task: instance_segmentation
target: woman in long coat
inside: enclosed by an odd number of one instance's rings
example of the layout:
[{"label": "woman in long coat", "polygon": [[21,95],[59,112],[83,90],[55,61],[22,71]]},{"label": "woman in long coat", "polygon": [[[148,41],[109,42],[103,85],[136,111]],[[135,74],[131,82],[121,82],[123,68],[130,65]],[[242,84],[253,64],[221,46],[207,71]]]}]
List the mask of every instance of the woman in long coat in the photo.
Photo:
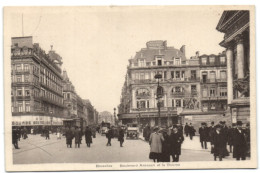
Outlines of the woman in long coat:
[{"label": "woman in long coat", "polygon": [[167,133],[167,129],[166,129],[163,131],[162,132],[164,140],[162,143],[162,152],[160,161],[163,162],[170,162],[170,139],[168,134]]},{"label": "woman in long coat", "polygon": [[160,160],[161,155],[162,151],[162,141],[164,141],[163,135],[157,131],[160,129],[157,127],[154,128],[154,134],[153,132],[150,136],[149,142],[150,146],[150,153],[149,157],[151,160],[152,158],[154,162],[159,162]]},{"label": "woman in long coat", "polygon": [[92,142],[92,133],[91,129],[87,126],[85,132],[85,138],[87,146],[88,147],[90,147],[90,145]]},{"label": "woman in long coat", "polygon": [[66,142],[67,146],[68,147],[72,148],[72,142],[74,135],[73,137],[73,133],[71,129],[72,128],[70,128],[66,130],[66,135],[65,133],[66,138]]}]

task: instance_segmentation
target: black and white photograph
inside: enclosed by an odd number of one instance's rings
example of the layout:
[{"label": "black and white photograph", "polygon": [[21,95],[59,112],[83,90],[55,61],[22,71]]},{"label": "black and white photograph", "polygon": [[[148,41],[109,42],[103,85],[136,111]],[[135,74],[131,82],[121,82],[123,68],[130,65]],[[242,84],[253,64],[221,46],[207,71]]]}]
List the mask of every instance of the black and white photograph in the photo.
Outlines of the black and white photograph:
[{"label": "black and white photograph", "polygon": [[242,168],[257,168],[256,129],[255,28],[255,6],[78,6],[54,7],[32,6],[18,7],[4,7],[4,56],[5,158],[7,171],[125,170],[161,169]]}]

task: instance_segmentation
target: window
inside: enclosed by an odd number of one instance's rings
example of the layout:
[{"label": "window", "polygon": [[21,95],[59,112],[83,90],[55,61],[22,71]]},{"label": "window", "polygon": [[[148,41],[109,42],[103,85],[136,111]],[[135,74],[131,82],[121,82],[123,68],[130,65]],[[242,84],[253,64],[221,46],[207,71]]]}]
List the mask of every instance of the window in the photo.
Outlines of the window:
[{"label": "window", "polygon": [[175,93],[180,93],[181,91],[181,87],[177,86],[176,88],[175,86]]},{"label": "window", "polygon": [[176,107],[181,107],[181,99],[176,99]]},{"label": "window", "polygon": [[171,71],[171,77],[173,80],[174,76],[174,71]]},{"label": "window", "polygon": [[25,90],[25,96],[30,96],[30,90]]},{"label": "window", "polygon": [[29,71],[29,64],[24,64],[24,69],[25,71]]},{"label": "window", "polygon": [[227,96],[227,87],[220,87],[220,96],[223,97]]},{"label": "window", "polygon": [[180,78],[180,71],[176,71],[175,77],[178,78]]},{"label": "window", "polygon": [[167,79],[167,71],[164,71],[164,79]]},{"label": "window", "polygon": [[220,62],[221,64],[225,64],[226,62],[226,58],[224,57],[220,57]]},{"label": "window", "polygon": [[30,112],[30,102],[26,102],[25,105],[25,112]]},{"label": "window", "polygon": [[16,66],[16,70],[19,71],[21,71],[22,67],[21,68],[21,64],[17,64]]},{"label": "window", "polygon": [[22,96],[22,89],[18,89],[17,92],[17,96]]},{"label": "window", "polygon": [[197,89],[196,85],[191,85],[191,92],[193,93],[197,93]]},{"label": "window", "polygon": [[16,77],[17,81],[18,82],[22,82],[22,76],[18,76]]},{"label": "window", "polygon": [[181,78],[185,78],[185,71],[182,71]]},{"label": "window", "polygon": [[191,79],[196,79],[196,70],[191,70]]},{"label": "window", "polygon": [[204,57],[202,59],[201,57],[202,64],[205,65],[207,64],[207,59],[208,58]]},{"label": "window", "polygon": [[226,77],[226,71],[221,71],[220,74],[220,78],[222,79],[226,79],[227,75]]},{"label": "window", "polygon": [[25,75],[24,78],[24,80],[25,82],[29,82],[29,75]]},{"label": "window", "polygon": [[210,57],[209,62],[211,63],[209,64],[214,64],[215,62],[215,57]]},{"label": "window", "polygon": [[145,74],[144,73],[140,73],[140,80],[144,80],[145,78]]},{"label": "window", "polygon": [[169,64],[172,65],[173,65],[173,61],[169,61]]},{"label": "window", "polygon": [[144,60],[140,60],[139,63],[140,61],[140,67],[144,67]]},{"label": "window", "polygon": [[23,103],[22,102],[18,102],[18,112],[23,112]]},{"label": "window", "polygon": [[139,73],[135,73],[135,79],[139,80]]},{"label": "window", "polygon": [[67,98],[70,99],[70,93],[67,93]]},{"label": "window", "polygon": [[148,62],[147,61],[146,66],[150,66],[151,64],[152,63]]},{"label": "window", "polygon": [[213,70],[211,73],[210,71],[210,80],[211,82],[215,82],[216,76],[216,74]]},{"label": "window", "polygon": [[210,97],[215,97],[215,88],[211,88],[210,91]]},{"label": "window", "polygon": [[175,60],[175,65],[180,65],[180,60],[181,59],[177,58]]},{"label": "window", "polygon": [[149,108],[149,100],[147,100],[147,108]]},{"label": "window", "polygon": [[157,65],[160,66],[162,65],[162,60],[160,59],[158,60],[157,61]]}]

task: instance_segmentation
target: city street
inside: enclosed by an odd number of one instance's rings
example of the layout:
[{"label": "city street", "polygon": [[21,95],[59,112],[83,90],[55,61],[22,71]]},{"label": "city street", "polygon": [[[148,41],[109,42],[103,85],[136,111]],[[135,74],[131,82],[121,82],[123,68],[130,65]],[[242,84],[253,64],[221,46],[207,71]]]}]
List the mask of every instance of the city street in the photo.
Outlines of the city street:
[{"label": "city street", "polygon": [[[112,141],[112,146],[106,146],[106,137],[99,134],[97,134],[97,138],[93,138],[93,143],[91,148],[87,148],[85,142],[85,138],[82,142],[81,148],[75,148],[74,143],[73,144],[73,148],[67,148],[66,143],[65,136],[60,140],[56,140],[56,135],[50,135],[50,140],[47,140],[39,135],[29,135],[29,138],[25,140],[23,139],[19,140],[19,145],[20,149],[18,150],[13,149],[13,158],[14,164],[53,163],[97,163],[120,162],[153,162],[148,158],[150,150],[149,144],[141,139],[137,140],[125,140],[124,147],[119,147],[119,143],[115,137]],[[195,137],[192,141],[188,138],[185,138],[183,145],[182,154],[180,157],[180,161],[213,161],[213,156],[211,155],[209,150],[204,150],[200,148],[199,138]],[[232,160],[234,159],[230,156],[223,160]]]}]

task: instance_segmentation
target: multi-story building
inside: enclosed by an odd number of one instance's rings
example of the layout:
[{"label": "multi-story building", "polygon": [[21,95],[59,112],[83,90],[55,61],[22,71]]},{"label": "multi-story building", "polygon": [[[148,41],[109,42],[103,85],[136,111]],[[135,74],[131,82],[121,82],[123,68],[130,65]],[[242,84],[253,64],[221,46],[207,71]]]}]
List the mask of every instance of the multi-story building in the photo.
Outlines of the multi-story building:
[{"label": "multi-story building", "polygon": [[210,55],[203,55],[199,57],[200,59],[200,67],[201,89],[201,98],[202,110],[203,112],[220,111],[225,111],[227,108],[227,85],[226,64],[226,58],[225,54],[221,54],[217,55],[212,54]]},{"label": "multi-story building", "polygon": [[177,123],[188,123],[192,122],[196,129],[202,121],[211,122],[209,121],[223,119],[227,105],[226,100],[227,91],[226,84],[226,58],[224,54],[216,55],[205,55],[199,56],[199,52],[196,52],[196,56],[187,59],[185,53],[185,45],[178,49],[172,47],[168,47],[166,41],[148,41],[146,47],[137,52],[134,58],[130,59],[125,82],[123,86],[120,101],[118,108],[119,112],[119,119],[124,124],[132,122],[139,123],[143,125],[148,124],[152,126],[158,124],[158,117],[159,119],[157,94],[158,80],[154,78],[156,74],[162,74],[162,79],[158,82],[163,89],[163,96],[160,102],[160,117],[162,125],[169,125]]},{"label": "multi-story building", "polygon": [[61,71],[62,59],[59,55],[52,50],[47,53],[43,50],[40,47],[37,43],[33,44],[33,37],[12,37],[11,58],[11,63],[12,93],[11,91],[12,99],[12,124],[15,126],[43,126],[62,125],[63,111],[62,79]]},{"label": "multi-story building", "polygon": [[227,76],[228,104],[230,109],[226,112],[231,114],[234,124],[238,119],[244,123],[250,122],[250,43],[249,39],[250,37],[250,15],[249,11],[245,10],[233,10],[231,11],[224,11],[222,15],[216,28],[219,31],[224,33],[224,40],[220,44],[221,46],[226,48],[227,66]]},{"label": "multi-story building", "polygon": [[[151,41],[147,42],[146,47],[137,52],[134,58],[129,60],[129,65],[127,71],[126,82],[123,89],[128,91],[124,94],[129,98],[121,98],[121,102],[119,113],[119,120],[122,120],[123,124],[130,122],[136,122],[138,121],[142,124],[148,124],[153,125],[158,123],[158,110],[156,97],[157,87],[157,81],[154,76],[158,73],[162,75],[162,79],[159,80],[160,84],[163,88],[163,96],[160,102],[161,112],[160,116],[163,125],[181,122],[181,118],[177,115],[183,108],[189,110],[198,110],[201,108],[200,101],[200,66],[198,58],[186,59],[185,52],[185,46],[183,46],[179,49],[172,47],[168,47],[166,41],[158,41]],[[131,103],[129,109],[128,99],[130,98]],[[126,100],[126,103],[122,103],[123,100]],[[125,109],[120,109],[124,105]]]}]

